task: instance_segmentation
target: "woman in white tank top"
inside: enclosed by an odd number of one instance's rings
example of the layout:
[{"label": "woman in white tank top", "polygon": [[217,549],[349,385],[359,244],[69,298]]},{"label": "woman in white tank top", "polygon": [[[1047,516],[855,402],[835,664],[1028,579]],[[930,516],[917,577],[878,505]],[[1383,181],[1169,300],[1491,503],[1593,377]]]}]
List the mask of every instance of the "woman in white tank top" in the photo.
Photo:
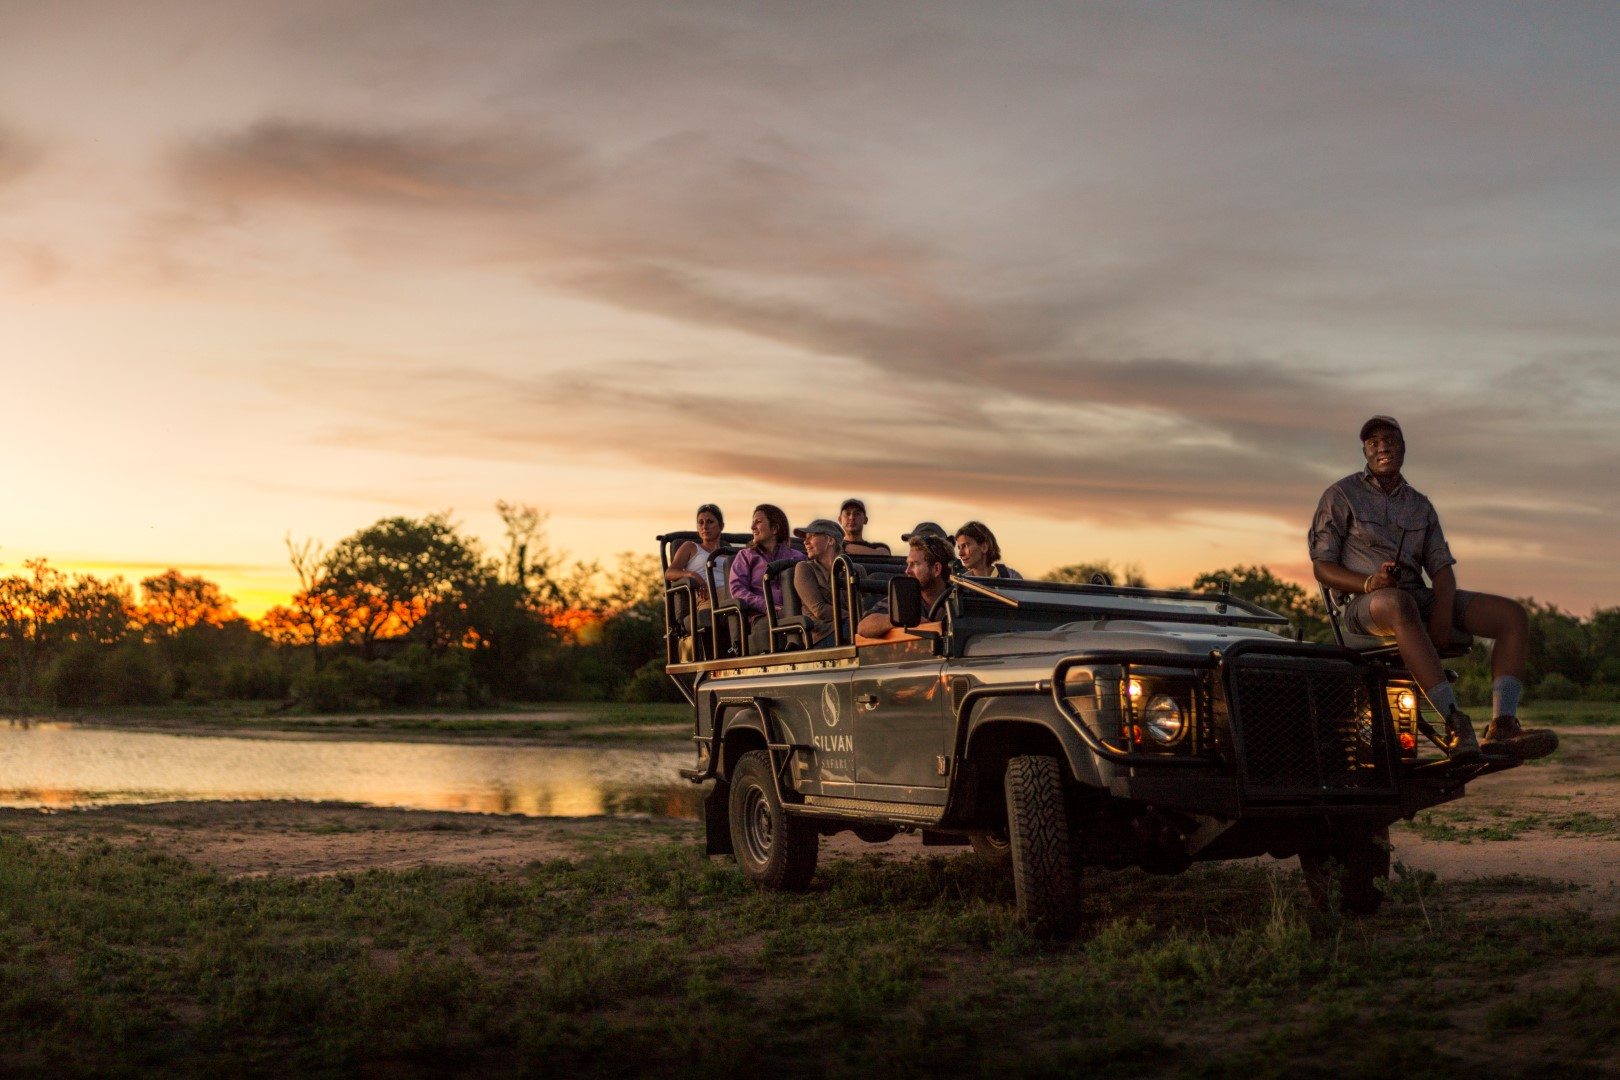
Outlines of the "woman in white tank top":
[{"label": "woman in white tank top", "polygon": [[[686,540],[678,547],[665,574],[666,580],[672,583],[684,580],[692,581],[700,603],[709,603],[707,568],[710,556],[721,547],[724,519],[719,507],[713,504],[705,504],[697,509],[695,521],[698,541]],[[724,580],[726,557],[715,559],[717,580]]]}]

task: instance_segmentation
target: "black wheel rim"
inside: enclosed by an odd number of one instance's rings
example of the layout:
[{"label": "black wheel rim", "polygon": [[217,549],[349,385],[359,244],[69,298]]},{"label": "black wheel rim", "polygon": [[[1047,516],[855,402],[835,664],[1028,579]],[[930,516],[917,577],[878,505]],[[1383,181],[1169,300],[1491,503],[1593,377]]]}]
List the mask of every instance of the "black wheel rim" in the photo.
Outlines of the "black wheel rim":
[{"label": "black wheel rim", "polygon": [[743,810],[744,842],[750,858],[759,865],[769,861],[774,831],[774,816],[764,791],[756,785],[746,792]]}]

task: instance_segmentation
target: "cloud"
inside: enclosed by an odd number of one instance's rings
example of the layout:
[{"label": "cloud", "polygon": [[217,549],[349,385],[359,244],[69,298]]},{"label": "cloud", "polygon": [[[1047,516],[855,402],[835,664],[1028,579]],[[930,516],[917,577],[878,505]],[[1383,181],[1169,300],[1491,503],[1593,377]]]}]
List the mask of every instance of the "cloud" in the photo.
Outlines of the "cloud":
[{"label": "cloud", "polygon": [[0,122],[0,185],[19,179],[33,170],[43,158],[43,151],[38,144]]},{"label": "cloud", "polygon": [[577,185],[579,148],[496,132],[456,134],[428,129],[406,131],[342,128],[322,123],[267,119],[236,133],[196,140],[179,154],[177,162],[182,182],[199,194],[242,204],[264,201],[303,201],[463,211],[527,206]]},{"label": "cloud", "polygon": [[[503,72],[464,119],[347,121],[291,112],[192,141],[177,153],[183,196],[241,215],[313,220],[373,265],[475,254],[536,286],[667,320],[675,330],[743,335],[733,352],[688,361],[711,374],[697,393],[661,364],[513,375],[453,356],[378,371],[325,365],[308,377],[353,384],[343,442],[434,452],[448,433],[465,452],[515,460],[544,451],[779,484],[882,489],[1017,508],[1063,520],[1163,522],[1182,514],[1248,512],[1303,526],[1324,484],[1360,465],[1352,433],[1368,413],[1394,411],[1409,425],[1414,480],[1434,494],[1454,535],[1480,537],[1620,587],[1602,549],[1620,519],[1612,480],[1616,381],[1612,192],[1620,91],[1582,14],[1392,7],[1358,13],[1236,4],[1191,16],[1183,9],[1119,9],[1086,17],[996,15],[944,4],[878,21],[837,8],[755,23],[697,4],[649,18],[563,19],[542,60]],[[1496,19],[1531,23],[1571,61],[1568,79],[1538,77],[1539,61],[1492,30]],[[510,6],[478,17],[474,37],[522,14]],[[457,57],[491,47],[462,36]]]}]

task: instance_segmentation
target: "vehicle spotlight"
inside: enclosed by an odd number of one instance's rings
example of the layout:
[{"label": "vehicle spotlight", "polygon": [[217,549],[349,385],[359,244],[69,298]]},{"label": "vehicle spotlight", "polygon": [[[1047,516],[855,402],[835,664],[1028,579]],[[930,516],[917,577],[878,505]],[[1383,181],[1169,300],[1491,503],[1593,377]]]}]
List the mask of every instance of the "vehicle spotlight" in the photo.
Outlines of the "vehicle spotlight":
[{"label": "vehicle spotlight", "polygon": [[1154,697],[1147,706],[1144,721],[1144,725],[1149,736],[1157,743],[1163,746],[1170,746],[1179,740],[1183,734],[1186,726],[1181,707],[1171,695],[1160,694]]}]

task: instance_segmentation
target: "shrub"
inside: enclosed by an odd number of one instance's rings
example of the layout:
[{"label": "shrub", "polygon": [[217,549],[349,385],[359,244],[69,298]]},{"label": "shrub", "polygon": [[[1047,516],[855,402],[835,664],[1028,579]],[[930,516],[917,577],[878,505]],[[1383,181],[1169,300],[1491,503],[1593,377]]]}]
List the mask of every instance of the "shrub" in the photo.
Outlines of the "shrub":
[{"label": "shrub", "polygon": [[630,702],[680,702],[685,700],[673,682],[664,672],[665,662],[661,659],[653,659],[642,665],[625,685],[621,693],[623,700]]},{"label": "shrub", "polygon": [[1454,687],[1457,698],[1460,704],[1466,707],[1488,705],[1491,700],[1491,679],[1487,673],[1476,670],[1469,670],[1461,673]]},{"label": "shrub", "polygon": [[302,706],[316,712],[331,712],[351,710],[363,707],[363,700],[367,693],[367,675],[365,662],[353,657],[336,657],[318,669],[310,671],[293,686],[293,694]]},{"label": "shrub", "polygon": [[98,703],[101,691],[103,650],[92,645],[82,644],[69,646],[46,673],[43,688],[46,695],[55,705],[66,707],[83,707]]},{"label": "shrub", "polygon": [[1562,673],[1554,672],[1544,675],[1536,687],[1536,700],[1570,700],[1579,696],[1575,683]]},{"label": "shrub", "polygon": [[118,705],[155,705],[170,701],[173,691],[173,679],[165,663],[154,648],[141,642],[131,640],[117,646],[105,660],[102,676],[102,703]]}]

